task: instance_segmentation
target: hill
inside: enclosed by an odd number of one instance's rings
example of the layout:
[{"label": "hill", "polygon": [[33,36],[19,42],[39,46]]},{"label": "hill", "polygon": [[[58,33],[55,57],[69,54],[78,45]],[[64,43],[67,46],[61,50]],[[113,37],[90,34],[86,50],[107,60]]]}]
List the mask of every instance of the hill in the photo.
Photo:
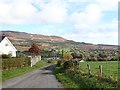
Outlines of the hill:
[{"label": "hill", "polygon": [[58,36],[52,36],[37,34],[33,34],[24,32],[12,31],[2,31],[2,33],[6,35],[11,41],[15,46],[17,49],[21,51],[28,50],[29,46],[30,48],[31,42],[34,42],[38,44],[40,48],[48,49],[49,48],[58,48],[56,49],[65,48],[69,48],[69,49],[73,48],[77,48],[83,50],[98,49],[117,49],[117,46],[115,45],[108,45],[100,44],[96,45],[91,43],[80,42],[76,42],[71,40],[68,40],[62,37]]}]

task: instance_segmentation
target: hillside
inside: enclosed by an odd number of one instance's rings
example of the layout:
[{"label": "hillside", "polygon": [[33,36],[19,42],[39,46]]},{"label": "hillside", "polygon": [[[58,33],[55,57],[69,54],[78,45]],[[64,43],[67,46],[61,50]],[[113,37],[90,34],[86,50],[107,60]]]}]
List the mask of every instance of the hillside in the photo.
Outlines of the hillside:
[{"label": "hillside", "polygon": [[4,34],[10,38],[17,39],[24,39],[22,38],[29,39],[27,38],[32,39],[37,39],[48,40],[59,41],[63,41],[67,40],[63,38],[58,36],[50,36],[37,34],[32,34],[23,32],[11,31],[2,31]]},{"label": "hillside", "polygon": [[117,46],[113,45],[108,45],[100,44],[96,45],[91,43],[80,42],[76,42],[71,40],[68,40],[64,38],[57,36],[50,36],[38,34],[33,34],[24,32],[12,31],[2,31],[2,33],[6,35],[11,41],[15,46],[17,49],[21,51],[28,50],[29,46],[30,48],[31,42],[34,42],[38,44],[40,48],[58,48],[56,49],[65,48],[77,48],[83,50],[96,49],[100,48],[101,49],[117,49]]}]

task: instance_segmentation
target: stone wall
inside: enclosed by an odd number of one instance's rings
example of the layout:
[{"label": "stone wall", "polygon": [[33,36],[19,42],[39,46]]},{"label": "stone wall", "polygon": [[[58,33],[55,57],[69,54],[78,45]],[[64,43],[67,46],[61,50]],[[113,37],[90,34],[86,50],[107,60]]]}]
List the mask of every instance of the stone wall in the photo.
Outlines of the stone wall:
[{"label": "stone wall", "polygon": [[41,60],[41,56],[33,56],[35,57],[31,57],[31,67],[37,63],[37,62]]}]

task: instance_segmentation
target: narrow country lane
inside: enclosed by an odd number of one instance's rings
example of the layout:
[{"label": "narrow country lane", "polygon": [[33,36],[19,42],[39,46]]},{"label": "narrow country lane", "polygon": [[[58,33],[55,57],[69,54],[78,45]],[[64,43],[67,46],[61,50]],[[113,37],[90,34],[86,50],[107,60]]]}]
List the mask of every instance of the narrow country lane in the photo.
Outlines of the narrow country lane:
[{"label": "narrow country lane", "polygon": [[35,70],[31,72],[18,77],[13,78],[6,81],[2,84],[2,88],[64,88],[60,82],[58,82],[58,81],[52,73],[52,71],[55,66],[56,65],[51,65],[44,67],[40,69]]}]

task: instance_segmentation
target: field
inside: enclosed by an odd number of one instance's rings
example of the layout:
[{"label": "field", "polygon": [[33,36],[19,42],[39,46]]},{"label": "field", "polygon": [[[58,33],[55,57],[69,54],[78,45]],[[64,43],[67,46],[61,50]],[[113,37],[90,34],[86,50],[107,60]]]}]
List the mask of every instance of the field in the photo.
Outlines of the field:
[{"label": "field", "polygon": [[[72,68],[70,69],[64,69],[63,66],[57,67],[56,68],[54,71],[54,73],[59,81],[67,88],[78,88],[82,90],[82,89],[89,88],[117,88],[118,86],[117,87],[118,83],[115,81],[118,81],[118,61],[111,61],[105,62],[107,61],[101,62],[103,61],[97,62],[97,61],[95,62],[80,62],[80,64],[79,69]],[[96,73],[97,75],[99,71],[99,67],[97,66],[102,65],[103,72],[103,76],[102,78],[96,77]],[[93,76],[86,74],[84,73],[88,73],[88,69],[87,64],[89,64],[91,68],[90,69]],[[79,73],[80,70],[81,72],[82,70],[83,74]],[[111,80],[109,77],[110,75],[112,78]]]},{"label": "field", "polygon": [[91,72],[94,74],[96,74],[99,70],[99,65],[102,65],[103,71],[103,76],[107,76],[105,77],[111,76],[114,78],[112,79],[117,79],[118,77],[118,61],[103,61],[99,62],[95,61],[97,62],[80,62],[80,69],[85,72],[88,72],[87,64],[89,64],[91,68]]}]

